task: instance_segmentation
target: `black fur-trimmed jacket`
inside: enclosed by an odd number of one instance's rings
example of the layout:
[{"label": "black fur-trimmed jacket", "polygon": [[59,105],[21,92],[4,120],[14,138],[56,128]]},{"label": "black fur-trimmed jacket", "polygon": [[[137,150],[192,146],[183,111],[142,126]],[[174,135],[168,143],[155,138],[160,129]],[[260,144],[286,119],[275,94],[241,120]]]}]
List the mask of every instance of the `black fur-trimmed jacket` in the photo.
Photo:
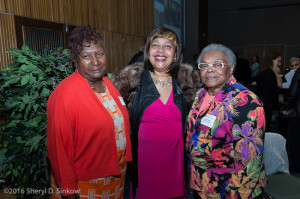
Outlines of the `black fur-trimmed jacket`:
[{"label": "black fur-trimmed jacket", "polygon": [[[138,172],[137,161],[138,153],[137,155],[138,145],[138,131],[141,119],[147,107],[153,103],[160,96],[153,82],[148,70],[144,69],[143,63],[136,63],[116,72],[113,76],[112,81],[123,97],[128,109],[130,116],[131,137],[133,161],[128,164],[128,173],[132,183],[133,193],[135,196],[135,191],[138,184],[137,177]],[[195,96],[194,95],[201,86],[199,72],[194,70],[192,66],[185,64],[181,64],[177,78],[172,78],[173,90],[173,98],[175,104],[181,112],[182,120],[183,143],[185,143],[185,138],[186,134],[185,127],[186,118]],[[186,157],[184,165],[186,169]],[[187,180],[187,176],[185,172],[186,181]]]}]

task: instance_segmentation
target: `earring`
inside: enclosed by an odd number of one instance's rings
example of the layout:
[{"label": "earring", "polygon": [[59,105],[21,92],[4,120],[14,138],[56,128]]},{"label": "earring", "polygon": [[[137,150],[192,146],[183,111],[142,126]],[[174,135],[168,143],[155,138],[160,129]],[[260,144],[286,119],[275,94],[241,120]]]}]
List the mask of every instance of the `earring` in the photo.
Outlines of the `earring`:
[{"label": "earring", "polygon": [[174,63],[176,60],[176,54],[174,57]]}]

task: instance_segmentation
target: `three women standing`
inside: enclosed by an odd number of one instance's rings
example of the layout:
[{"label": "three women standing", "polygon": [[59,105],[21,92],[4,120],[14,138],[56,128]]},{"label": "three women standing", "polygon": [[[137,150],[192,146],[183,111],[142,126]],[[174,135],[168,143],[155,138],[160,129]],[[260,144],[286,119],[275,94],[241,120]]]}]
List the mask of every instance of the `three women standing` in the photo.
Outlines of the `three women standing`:
[{"label": "three women standing", "polygon": [[[80,195],[84,197],[94,195],[108,196],[114,193],[118,199],[123,197],[123,190],[126,161],[131,161],[131,152],[129,136],[129,119],[123,99],[108,79],[104,75],[106,64],[105,50],[102,37],[88,26],[82,26],[75,29],[70,37],[70,47],[77,71],[62,81],[49,98],[47,109],[48,122],[47,130],[48,142],[47,149],[53,172],[52,179],[52,187],[64,190],[81,190]],[[186,148],[191,158],[191,176],[190,185],[194,192],[195,198],[206,197],[223,198],[252,198],[259,197],[266,182],[262,153],[264,134],[264,116],[261,102],[252,92],[236,82],[232,75],[235,64],[234,53],[222,45],[209,45],[203,50],[198,59],[201,78],[205,87],[198,91],[188,119]],[[129,84],[137,84],[137,88],[126,102],[130,102],[131,136],[133,161],[130,165],[129,174],[132,181],[132,194],[135,199],[172,198],[183,198],[185,194],[186,177],[184,144],[185,140],[186,119],[189,109],[181,86],[196,88],[192,85],[186,86],[191,78],[199,79],[191,66],[185,66],[181,63],[182,57],[180,42],[175,32],[166,28],[157,28],[148,36],[145,48],[144,66],[129,66],[115,74],[113,80],[121,94],[128,85],[118,82],[124,70],[137,79],[126,79]],[[177,79],[178,71],[184,69],[189,75],[181,79]],[[54,193],[52,197],[68,196],[73,197],[80,194]],[[199,88],[201,83],[195,82]]]}]

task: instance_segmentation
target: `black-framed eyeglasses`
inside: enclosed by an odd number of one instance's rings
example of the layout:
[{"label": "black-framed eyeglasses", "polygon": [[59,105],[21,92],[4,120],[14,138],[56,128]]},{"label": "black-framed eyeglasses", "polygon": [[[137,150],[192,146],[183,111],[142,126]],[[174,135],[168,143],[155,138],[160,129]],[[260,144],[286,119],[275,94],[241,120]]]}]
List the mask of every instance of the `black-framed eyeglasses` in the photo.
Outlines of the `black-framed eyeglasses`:
[{"label": "black-framed eyeglasses", "polygon": [[212,64],[206,63],[199,63],[198,65],[198,69],[200,70],[204,70],[208,68],[210,66],[215,69],[223,69],[226,64],[219,62],[215,62],[217,63],[210,63]]}]

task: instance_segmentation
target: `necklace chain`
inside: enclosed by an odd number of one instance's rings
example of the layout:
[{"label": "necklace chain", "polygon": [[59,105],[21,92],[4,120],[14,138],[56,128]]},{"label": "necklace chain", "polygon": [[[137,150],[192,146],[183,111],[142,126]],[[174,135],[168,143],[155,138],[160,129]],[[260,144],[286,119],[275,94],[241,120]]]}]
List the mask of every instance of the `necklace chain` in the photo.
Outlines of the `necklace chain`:
[{"label": "necklace chain", "polygon": [[94,93],[105,93],[106,89],[106,84],[104,82],[103,80],[104,91],[103,92],[97,91],[95,87],[91,84],[91,82],[86,79],[87,83],[88,82]]},{"label": "necklace chain", "polygon": [[169,87],[172,83],[172,78],[170,75],[169,80],[163,81],[165,80],[161,80],[157,77],[155,77],[154,73],[150,72],[152,73],[150,73],[153,80],[154,84],[159,85],[161,87],[166,87],[164,86]]}]

